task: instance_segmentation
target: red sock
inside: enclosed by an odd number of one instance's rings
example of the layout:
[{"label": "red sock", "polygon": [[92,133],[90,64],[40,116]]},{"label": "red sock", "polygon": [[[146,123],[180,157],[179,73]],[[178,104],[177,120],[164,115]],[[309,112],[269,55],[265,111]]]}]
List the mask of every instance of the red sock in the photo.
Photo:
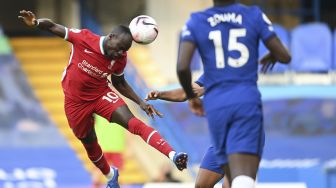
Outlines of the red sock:
[{"label": "red sock", "polygon": [[128,131],[129,131],[134,134],[139,135],[145,142],[153,147],[168,157],[168,154],[172,151],[173,151],[172,147],[166,142],[156,130],[151,127],[148,126],[137,118],[133,117],[128,123]]},{"label": "red sock", "polygon": [[110,167],[108,163],[105,158],[101,148],[97,141],[98,140],[96,140],[89,143],[83,143],[84,146],[87,152],[89,158],[94,164],[97,168],[99,168],[104,175],[108,174],[110,171]]}]

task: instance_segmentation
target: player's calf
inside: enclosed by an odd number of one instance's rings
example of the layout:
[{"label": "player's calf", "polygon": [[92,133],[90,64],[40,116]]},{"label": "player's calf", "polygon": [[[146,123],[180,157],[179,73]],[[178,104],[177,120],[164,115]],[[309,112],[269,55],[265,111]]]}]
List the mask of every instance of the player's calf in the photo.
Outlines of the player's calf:
[{"label": "player's calf", "polygon": [[129,131],[134,134],[139,135],[145,142],[153,147],[168,157],[169,153],[173,151],[172,147],[168,144],[156,130],[151,127],[148,126],[138,119],[134,117],[130,119],[128,123],[128,131]]},{"label": "player's calf", "polygon": [[187,166],[187,161],[188,157],[186,153],[176,153],[168,143],[162,137],[156,130],[151,127],[148,126],[138,119],[134,117],[129,120],[128,125],[128,131],[129,131],[134,134],[139,135],[145,142],[153,147],[171,159],[175,164],[178,169],[181,170],[185,169]]}]

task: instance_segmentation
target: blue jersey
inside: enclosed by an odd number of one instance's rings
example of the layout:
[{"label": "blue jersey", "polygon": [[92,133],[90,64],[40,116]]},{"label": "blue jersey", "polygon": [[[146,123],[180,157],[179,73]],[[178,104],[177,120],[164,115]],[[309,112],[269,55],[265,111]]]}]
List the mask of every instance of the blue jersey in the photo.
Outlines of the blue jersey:
[{"label": "blue jersey", "polygon": [[204,87],[204,74],[203,74],[194,82],[197,84],[202,87]]},{"label": "blue jersey", "polygon": [[200,12],[193,13],[183,29],[181,39],[183,41],[190,41],[196,44],[203,62],[204,72],[204,86],[206,90],[204,101],[206,111],[213,110],[221,107],[238,103],[254,102],[261,103],[261,97],[257,87],[258,59],[258,48],[260,38],[264,41],[275,35],[270,21],[257,6],[245,6],[238,3],[220,7],[213,7]]}]

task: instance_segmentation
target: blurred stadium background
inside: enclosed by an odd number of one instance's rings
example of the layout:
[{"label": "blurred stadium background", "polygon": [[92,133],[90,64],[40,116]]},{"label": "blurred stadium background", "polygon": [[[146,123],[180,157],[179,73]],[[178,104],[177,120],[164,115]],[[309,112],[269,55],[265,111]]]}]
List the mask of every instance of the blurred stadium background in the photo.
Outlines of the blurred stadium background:
[{"label": "blurred stadium background", "polygon": [[[80,143],[74,137],[67,124],[63,109],[63,97],[60,85],[61,74],[69,59],[69,47],[67,43],[46,33],[24,27],[17,18],[20,9],[32,10],[39,17],[46,17],[69,27],[80,28],[89,28],[99,34],[108,33],[115,24],[127,24],[134,17],[141,14],[146,14],[155,18],[159,25],[159,36],[155,42],[146,46],[134,44],[129,53],[129,63],[126,69],[126,79],[143,98],[150,89],[164,90],[178,87],[175,71],[179,32],[191,12],[202,9],[212,4],[211,0],[28,0],[0,0],[0,188],[79,188],[92,187],[92,176],[94,169]],[[264,103],[265,125],[267,133],[266,146],[258,179],[258,188],[336,188],[336,0],[240,0],[246,4],[259,4],[275,25],[275,30],[292,54],[292,63],[288,66],[276,65],[273,72],[258,77]],[[188,152],[190,157],[189,168],[183,172],[176,171],[168,159],[147,146],[139,139],[114,125],[106,127],[107,122],[98,119],[97,124],[102,133],[111,132],[106,136],[100,135],[102,144],[115,156],[114,162],[121,166],[120,182],[126,188],[157,187],[192,187],[200,161],[209,144],[209,137],[205,119],[192,115],[185,103],[170,103],[156,101],[152,103],[166,116],[162,119],[150,120],[133,104],[129,102],[133,112],[159,130],[162,134],[177,150]],[[192,63],[195,78],[203,71],[199,57],[196,52]],[[261,56],[267,51],[261,44],[259,52]],[[173,179],[182,183],[165,184]],[[164,176],[171,171],[173,178],[169,179]]]}]

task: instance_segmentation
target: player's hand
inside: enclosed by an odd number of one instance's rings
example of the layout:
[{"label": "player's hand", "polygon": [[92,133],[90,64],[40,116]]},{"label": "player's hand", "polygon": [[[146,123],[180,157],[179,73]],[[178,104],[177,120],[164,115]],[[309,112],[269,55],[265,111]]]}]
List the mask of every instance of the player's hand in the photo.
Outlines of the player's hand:
[{"label": "player's hand", "polygon": [[200,98],[196,97],[194,98],[192,98],[188,100],[190,111],[191,109],[191,112],[199,116],[203,116],[205,115],[202,102]]},{"label": "player's hand", "polygon": [[31,27],[36,27],[38,23],[37,24],[37,20],[33,12],[24,10],[21,10],[20,13],[21,14],[17,17],[21,20],[28,26]]},{"label": "player's hand", "polygon": [[159,98],[159,94],[160,92],[155,90],[154,91],[150,91],[147,95],[147,98],[146,96],[145,101],[151,100],[155,100]]},{"label": "player's hand", "polygon": [[261,72],[263,73],[267,73],[267,72],[272,70],[275,64],[275,62],[270,62],[270,61],[262,65]]},{"label": "player's hand", "polygon": [[145,111],[147,115],[153,119],[154,121],[154,115],[156,115],[162,118],[163,116],[163,114],[157,110],[151,105],[144,102],[141,102],[140,105],[141,109]]},{"label": "player's hand", "polygon": [[264,73],[265,73],[272,70],[276,62],[272,55],[270,53],[266,55],[260,60],[260,62],[258,63],[262,64],[261,72]]}]

